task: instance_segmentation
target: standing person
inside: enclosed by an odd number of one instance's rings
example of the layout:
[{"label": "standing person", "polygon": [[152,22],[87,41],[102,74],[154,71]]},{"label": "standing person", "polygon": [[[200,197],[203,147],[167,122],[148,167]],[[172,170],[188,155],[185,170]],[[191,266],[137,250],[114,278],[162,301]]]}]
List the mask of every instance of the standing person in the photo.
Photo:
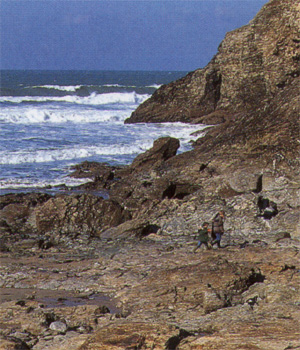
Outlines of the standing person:
[{"label": "standing person", "polygon": [[209,232],[212,230],[208,229],[209,224],[208,222],[204,222],[202,225],[202,226],[198,231],[198,243],[196,247],[194,248],[193,252],[196,252],[197,249],[201,247],[202,243],[203,244],[209,249],[210,249],[209,242]]},{"label": "standing person", "polygon": [[212,237],[213,241],[212,242],[212,246],[216,243],[219,249],[221,246],[220,244],[222,235],[224,234],[224,222],[225,218],[224,215],[224,211],[219,211],[214,218],[212,224]]}]

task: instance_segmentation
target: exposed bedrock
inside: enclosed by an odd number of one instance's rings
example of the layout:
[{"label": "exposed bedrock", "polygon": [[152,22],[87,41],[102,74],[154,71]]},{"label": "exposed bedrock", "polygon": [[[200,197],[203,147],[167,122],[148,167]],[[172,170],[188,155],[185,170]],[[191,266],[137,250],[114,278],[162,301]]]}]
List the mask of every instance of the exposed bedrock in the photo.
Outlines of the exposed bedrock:
[{"label": "exposed bedrock", "polygon": [[[227,34],[216,55],[206,68],[193,72],[178,81],[162,87],[134,113],[129,121],[183,121],[219,124],[208,129],[204,137],[198,139],[191,151],[178,155],[179,140],[167,137],[155,141],[151,149],[137,157],[131,165],[114,167],[104,164],[85,162],[76,166],[73,176],[88,177],[93,180],[78,189],[53,196],[46,194],[13,194],[0,196],[0,242],[1,262],[0,285],[5,290],[38,290],[37,294],[24,294],[20,300],[0,302],[0,349],[75,350],[165,349],[174,350],[268,350],[299,349],[300,228],[299,89],[300,38],[299,33],[300,3],[293,0],[271,0],[248,25]],[[105,305],[82,305],[47,308],[38,299],[38,293],[49,290],[83,295],[85,301],[101,292],[113,298],[119,311],[111,314]],[[215,214],[221,209],[225,211],[225,233],[222,238],[221,249],[200,249],[194,254],[198,227],[205,221],[211,222]]]},{"label": "exposed bedrock", "polygon": [[[197,229],[203,221],[210,221],[218,210],[224,209],[226,213],[226,230],[232,243],[243,242],[243,239],[269,239],[273,241],[285,234],[289,237],[299,237],[300,231],[299,221],[300,195],[299,169],[286,159],[270,158],[270,154],[242,161],[228,156],[218,156],[208,159],[200,154],[196,150],[162,160],[162,156],[157,154],[157,144],[171,145],[167,137],[156,141],[154,147],[138,157],[138,166],[134,168],[135,160],[131,166],[114,169],[114,179],[109,182],[99,180],[92,185],[98,189],[106,188],[109,192],[110,198],[116,201],[130,213],[130,219],[118,226],[102,231],[101,235],[108,237],[128,237],[132,235],[142,237],[152,233],[168,234],[177,236],[184,235],[188,236]],[[149,158],[154,165],[149,168],[147,162]],[[156,154],[157,161],[153,160]]]},{"label": "exposed bedrock", "polygon": [[179,80],[163,86],[155,92],[151,98],[138,107],[138,108],[126,122],[164,122],[168,121],[201,122],[213,124],[223,121],[238,113],[243,113],[260,108],[271,101],[277,93],[287,88],[293,80],[298,80],[300,73],[299,65],[300,61],[299,40],[299,3],[294,0],[283,1],[273,0],[266,4],[253,20],[247,25],[228,33],[220,45],[217,54],[205,68],[190,73],[185,77]]},{"label": "exposed bedrock", "polygon": [[[45,249],[51,248],[52,246],[62,242],[67,238],[75,239],[80,237],[87,239],[97,235],[101,231],[120,224],[131,218],[130,213],[121,206],[118,202],[111,200],[106,200],[97,196],[86,194],[65,194],[54,196],[39,194],[24,194],[20,195],[6,195],[0,197],[0,226],[2,241],[2,250],[24,249],[34,247]],[[17,244],[21,244],[19,248]]]}]

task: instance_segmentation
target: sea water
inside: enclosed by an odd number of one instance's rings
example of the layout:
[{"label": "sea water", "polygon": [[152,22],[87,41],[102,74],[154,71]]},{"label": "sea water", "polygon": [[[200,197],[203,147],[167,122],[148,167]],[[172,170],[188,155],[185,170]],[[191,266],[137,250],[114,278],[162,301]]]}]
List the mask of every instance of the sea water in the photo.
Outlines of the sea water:
[{"label": "sea water", "polygon": [[194,131],[201,129],[200,125],[191,125],[180,123],[155,123],[124,124],[125,119],[160,86],[184,76],[187,72],[130,72],[108,71],[1,71],[0,120],[0,194],[11,192],[29,191],[57,186],[63,184],[67,186],[74,186],[89,180],[86,179],[73,179],[68,176],[73,165],[86,161],[105,162],[114,165],[127,165],[138,155],[151,147],[155,139],[164,136],[171,136],[180,139],[181,145],[179,152],[184,152],[191,148],[190,141]]}]

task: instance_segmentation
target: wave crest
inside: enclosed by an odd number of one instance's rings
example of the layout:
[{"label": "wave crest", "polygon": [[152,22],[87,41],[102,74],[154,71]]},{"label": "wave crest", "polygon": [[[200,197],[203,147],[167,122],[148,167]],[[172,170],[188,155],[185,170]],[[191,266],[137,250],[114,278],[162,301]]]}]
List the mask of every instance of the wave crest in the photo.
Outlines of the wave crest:
[{"label": "wave crest", "polygon": [[69,122],[76,123],[101,123],[106,122],[123,123],[125,119],[129,117],[132,109],[124,110],[102,110],[100,111],[90,108],[82,110],[77,110],[73,108],[67,108],[63,109],[31,107],[26,107],[8,112],[6,108],[0,109],[0,121],[16,124],[26,124],[49,123],[65,123]]},{"label": "wave crest", "polygon": [[53,102],[68,103],[87,105],[105,105],[118,104],[137,105],[143,102],[151,96],[147,94],[140,95],[134,92],[116,93],[118,92],[98,94],[94,92],[88,96],[83,97],[75,95],[57,96],[0,96],[0,102],[5,103],[19,104],[24,102],[41,103]]},{"label": "wave crest", "polygon": [[41,85],[39,86],[26,87],[29,88],[37,88],[52,89],[62,91],[74,92],[84,86],[82,85],[77,85],[71,86],[73,85],[68,86],[56,85]]},{"label": "wave crest", "polygon": [[124,145],[123,146],[115,145],[106,146],[102,145],[97,146],[75,147],[59,149],[39,150],[34,151],[30,150],[25,150],[12,152],[0,151],[0,164],[13,164],[36,163],[46,163],[58,161],[74,160],[77,159],[87,158],[99,155],[103,156],[126,155],[131,155],[140,153],[151,146],[151,141],[142,144]]}]

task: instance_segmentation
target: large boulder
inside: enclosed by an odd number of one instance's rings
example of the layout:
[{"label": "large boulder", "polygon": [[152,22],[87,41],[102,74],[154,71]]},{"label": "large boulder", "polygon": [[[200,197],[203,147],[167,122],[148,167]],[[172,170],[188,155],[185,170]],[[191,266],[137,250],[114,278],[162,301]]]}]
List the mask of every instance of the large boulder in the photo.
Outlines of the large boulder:
[{"label": "large boulder", "polygon": [[140,168],[148,168],[160,165],[163,162],[170,158],[175,156],[177,151],[180,146],[180,143],[178,139],[170,137],[164,137],[158,139],[154,141],[152,148],[136,157],[132,163],[131,168],[140,171]]},{"label": "large boulder", "polygon": [[13,194],[0,197],[0,232],[16,239],[21,238],[25,235],[36,236],[54,233],[65,234],[75,236],[83,234],[93,236],[108,228],[116,226],[131,218],[131,214],[115,201],[96,196],[89,194],[63,194],[52,196],[45,194]]},{"label": "large boulder", "polygon": [[56,196],[35,209],[35,217],[37,230],[42,233],[51,232],[56,232],[75,235],[84,234],[95,235],[103,230],[120,224],[130,218],[129,213],[120,206],[117,202],[86,194],[86,195],[69,195]]},{"label": "large boulder", "polygon": [[51,198],[51,196],[47,194],[32,193],[30,194],[24,194],[8,194],[0,197],[0,229],[2,233],[9,233],[14,235],[16,233],[25,233],[32,232],[33,228],[28,219],[33,215],[34,209],[39,205],[45,202]]}]

